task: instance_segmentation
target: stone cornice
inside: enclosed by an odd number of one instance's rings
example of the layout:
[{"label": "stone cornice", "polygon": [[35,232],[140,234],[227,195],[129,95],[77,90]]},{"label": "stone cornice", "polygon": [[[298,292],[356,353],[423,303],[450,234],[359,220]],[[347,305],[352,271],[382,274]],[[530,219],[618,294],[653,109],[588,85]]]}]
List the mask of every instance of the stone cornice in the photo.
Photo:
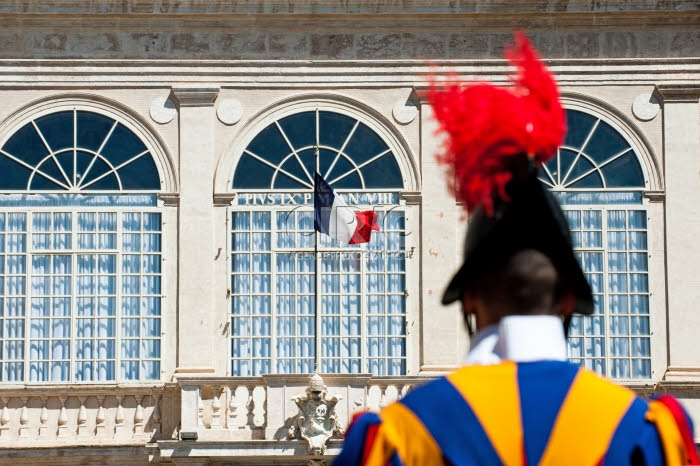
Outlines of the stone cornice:
[{"label": "stone cornice", "polygon": [[310,459],[325,460],[327,465],[339,453],[342,446],[342,439],[329,439],[325,456],[313,456],[308,454],[305,444],[297,441],[263,440],[254,440],[196,441],[158,440],[157,444],[161,459],[181,458],[206,456],[211,458],[215,457],[236,458],[258,456],[263,452],[265,456],[274,457],[280,463],[295,465],[308,465]]},{"label": "stone cornice", "polygon": [[127,384],[129,385],[115,384],[67,384],[22,384],[0,385],[0,397],[37,396],[45,395],[54,397],[61,395],[69,396],[90,395],[88,396],[123,394],[123,395],[142,394],[146,392],[155,392],[164,390],[164,383],[146,385],[148,384],[139,385]]},{"label": "stone cornice", "polygon": [[402,192],[401,197],[406,201],[406,205],[418,205],[420,204],[422,200],[422,196],[421,192]]},{"label": "stone cornice", "polygon": [[[60,2],[23,2],[16,12],[10,10],[8,14],[90,14],[98,16],[107,15],[179,15],[237,13],[279,14],[284,13],[310,13],[315,14],[368,12],[375,13],[477,13],[481,14],[504,11],[519,13],[549,13],[582,12],[617,13],[623,8],[616,6],[616,2],[602,2],[590,0],[565,0],[554,2],[548,2],[540,0],[521,0],[517,2],[494,2],[490,0],[469,0],[457,2],[445,0],[410,0],[399,2],[388,2],[380,0],[347,0],[340,2],[333,0],[295,0],[291,1],[275,0],[264,2],[256,0],[241,0],[234,2],[227,0],[190,1],[186,2],[165,2],[154,0],[101,0],[90,2],[75,0],[64,0]],[[682,12],[697,9],[697,2],[682,0],[652,1],[646,0],[627,0],[624,9],[635,11],[678,11]]]},{"label": "stone cornice", "polygon": [[[0,60],[0,89],[84,89],[87,82],[91,88],[137,87],[142,88],[173,88],[174,98],[181,98],[181,105],[213,105],[219,88],[240,89],[293,88],[316,89],[415,87],[415,100],[422,99],[422,92],[426,87],[427,77],[436,70],[422,60],[377,60],[369,61],[347,60],[255,60],[245,61],[223,60],[166,60],[52,60]],[[667,93],[675,89],[692,89],[700,79],[700,58],[680,59],[562,59],[546,60],[549,66],[557,76],[560,86],[632,84],[639,85],[654,85],[663,81],[662,90]],[[449,70],[454,71],[460,80],[485,80],[498,84],[508,84],[507,75],[510,69],[503,60],[434,60],[439,72]]]},{"label": "stone cornice", "polygon": [[698,102],[700,99],[700,83],[684,83],[680,84],[658,84],[656,87],[655,92],[660,96],[663,103],[676,102],[689,102],[687,103]]},{"label": "stone cornice", "polygon": [[648,199],[649,199],[650,202],[663,202],[665,198],[665,192],[663,191],[643,191],[643,196]]},{"label": "stone cornice", "polygon": [[174,86],[172,89],[172,93],[181,107],[208,107],[213,106],[221,88],[212,86],[201,87],[197,86]]},{"label": "stone cornice", "polygon": [[213,196],[213,203],[215,207],[227,207],[231,205],[236,196],[236,193],[215,193]]},{"label": "stone cornice", "polygon": [[180,202],[180,197],[179,193],[159,193],[158,198],[163,201],[163,206],[178,206]]}]

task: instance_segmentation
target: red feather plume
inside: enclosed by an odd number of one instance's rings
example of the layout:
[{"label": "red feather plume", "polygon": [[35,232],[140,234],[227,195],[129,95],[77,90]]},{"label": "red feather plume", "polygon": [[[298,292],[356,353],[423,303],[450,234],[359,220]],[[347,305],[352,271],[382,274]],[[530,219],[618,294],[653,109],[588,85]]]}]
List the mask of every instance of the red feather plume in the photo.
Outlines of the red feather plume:
[{"label": "red feather plume", "polygon": [[506,185],[513,177],[511,158],[525,153],[539,165],[550,159],[562,142],[566,129],[565,114],[559,100],[559,93],[555,81],[524,34],[517,33],[514,46],[507,50],[505,55],[511,65],[517,68],[517,73],[512,79],[514,86],[510,88],[498,87],[485,83],[476,83],[468,85],[450,84],[443,87],[432,81],[427,96],[441,129],[448,136],[443,152],[436,157],[439,162],[448,166],[449,186],[456,198],[462,201],[469,212],[481,205],[489,215],[493,215],[494,201],[499,198],[507,202]]}]

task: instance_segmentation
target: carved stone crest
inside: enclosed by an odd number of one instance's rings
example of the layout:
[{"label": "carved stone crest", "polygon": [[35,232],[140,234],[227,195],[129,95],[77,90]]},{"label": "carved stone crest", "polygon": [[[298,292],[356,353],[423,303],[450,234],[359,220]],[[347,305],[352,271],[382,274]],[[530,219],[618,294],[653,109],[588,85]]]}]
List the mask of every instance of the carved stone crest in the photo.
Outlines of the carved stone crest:
[{"label": "carved stone crest", "polygon": [[300,395],[292,398],[299,408],[299,412],[288,432],[288,437],[292,439],[296,438],[305,440],[308,444],[309,453],[316,455],[324,455],[328,439],[335,435],[342,435],[343,431],[339,424],[335,410],[335,406],[342,397],[336,396],[327,397],[327,389],[320,375],[315,372],[310,379],[305,395]]}]

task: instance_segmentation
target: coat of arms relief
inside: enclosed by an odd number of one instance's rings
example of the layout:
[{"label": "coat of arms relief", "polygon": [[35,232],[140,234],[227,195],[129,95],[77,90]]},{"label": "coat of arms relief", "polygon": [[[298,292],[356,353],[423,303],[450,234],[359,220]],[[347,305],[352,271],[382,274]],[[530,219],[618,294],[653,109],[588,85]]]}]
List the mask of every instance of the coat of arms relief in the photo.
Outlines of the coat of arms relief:
[{"label": "coat of arms relief", "polygon": [[335,435],[340,437],[344,433],[335,412],[335,406],[342,397],[327,395],[327,389],[320,375],[315,372],[311,377],[305,395],[300,395],[292,398],[299,408],[299,412],[288,432],[288,438],[293,439],[302,439],[307,442],[309,453],[315,455],[321,455],[325,453],[327,440]]}]

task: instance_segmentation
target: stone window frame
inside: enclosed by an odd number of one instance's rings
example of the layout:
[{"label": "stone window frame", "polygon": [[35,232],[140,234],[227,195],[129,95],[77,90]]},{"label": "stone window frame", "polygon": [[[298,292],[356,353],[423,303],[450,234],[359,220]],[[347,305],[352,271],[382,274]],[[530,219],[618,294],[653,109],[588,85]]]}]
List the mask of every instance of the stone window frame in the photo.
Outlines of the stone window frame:
[{"label": "stone window frame", "polygon": [[[647,230],[649,262],[648,271],[650,301],[649,306],[651,361],[651,377],[647,379],[616,379],[626,383],[647,383],[651,380],[661,380],[667,368],[667,311],[665,295],[666,285],[666,270],[664,256],[664,195],[665,191],[662,173],[661,164],[643,130],[639,128],[628,115],[611,105],[590,95],[563,91],[561,100],[565,109],[577,110],[591,115],[608,124],[620,134],[635,151],[643,173],[645,184],[641,191],[642,203],[636,205],[647,212]],[[606,340],[609,330],[609,324],[606,320]],[[610,356],[606,353],[605,358],[608,362]]]},{"label": "stone window frame", "polygon": [[[142,207],[143,212],[158,212],[161,216],[161,269],[160,276],[161,280],[160,349],[160,373],[158,379],[121,379],[119,366],[115,366],[115,379],[106,381],[74,381],[74,370],[71,365],[70,381],[51,381],[31,382],[27,380],[15,382],[0,382],[3,387],[7,387],[19,385],[26,386],[54,384],[67,385],[85,384],[90,385],[110,385],[128,383],[135,386],[142,385],[151,385],[164,381],[167,370],[172,364],[166,354],[171,344],[166,329],[173,326],[176,315],[171,305],[177,300],[166,300],[166,293],[171,287],[167,285],[169,275],[174,275],[174,271],[169,270],[168,263],[177,264],[177,257],[171,257],[174,250],[168,243],[176,243],[176,237],[170,239],[166,236],[173,236],[172,228],[165,228],[169,218],[167,206],[176,208],[179,190],[179,182],[176,166],[161,137],[139,113],[114,100],[97,94],[75,93],[62,93],[48,96],[29,102],[7,116],[0,124],[0,148],[17,131],[28,123],[50,114],[67,111],[82,111],[96,113],[112,119],[123,125],[138,137],[146,147],[155,164],[160,181],[160,189],[148,190],[156,196],[156,207]],[[117,212],[117,221],[121,223],[121,215],[134,209],[119,207],[107,208],[107,210]],[[99,212],[100,208],[67,207],[74,212]],[[74,341],[75,323],[76,317],[71,315],[71,341]],[[115,361],[121,360],[119,344],[115,348]],[[74,362],[75,347],[70,347],[70,361]],[[35,191],[39,193],[68,193],[68,191]],[[25,327],[25,341],[30,341],[29,330]],[[118,343],[121,329],[116,327],[115,334]],[[25,362],[29,360],[29,348],[25,348]],[[133,191],[138,195],[146,191]],[[120,314],[117,308],[117,321]]]},{"label": "stone window frame", "polygon": [[[420,321],[420,241],[419,234],[414,234],[420,230],[420,173],[417,162],[409,146],[391,121],[366,102],[361,102],[345,95],[321,92],[317,93],[297,95],[271,104],[259,110],[245,123],[220,159],[216,171],[214,183],[215,190],[214,197],[216,206],[225,208],[225,213],[217,214],[217,218],[226,217],[226,243],[229,256],[231,251],[230,225],[232,208],[236,194],[231,187],[236,166],[242,155],[244,150],[258,133],[281,118],[305,111],[316,110],[336,112],[361,121],[382,138],[393,152],[404,180],[404,189],[398,190],[400,203],[406,212],[406,230],[415,233],[406,235],[406,294],[406,375],[417,375],[420,370],[420,333],[416,328]],[[224,304],[226,322],[230,319],[231,299],[229,290]],[[227,340],[228,354],[227,361],[231,361],[230,336]],[[231,372],[230,362],[227,362],[227,375]]]}]

